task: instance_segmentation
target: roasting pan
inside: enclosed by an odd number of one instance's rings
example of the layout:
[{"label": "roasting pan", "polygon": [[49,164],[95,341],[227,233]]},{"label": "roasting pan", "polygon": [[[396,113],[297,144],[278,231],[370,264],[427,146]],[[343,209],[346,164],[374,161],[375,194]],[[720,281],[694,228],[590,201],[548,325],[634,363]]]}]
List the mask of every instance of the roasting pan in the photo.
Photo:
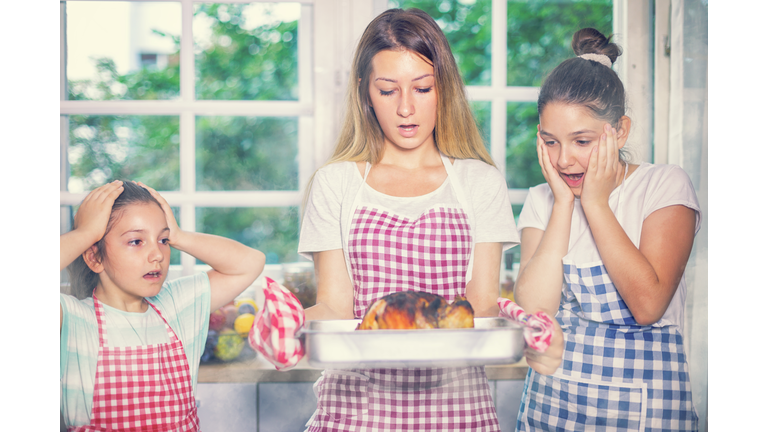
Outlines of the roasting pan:
[{"label": "roasting pan", "polygon": [[306,358],[310,366],[320,368],[402,368],[425,367],[452,367],[512,364],[521,360],[525,345],[522,326],[511,320],[500,318],[474,318],[474,328],[460,329],[388,330],[354,330],[361,320],[321,320],[309,321],[295,335],[303,340]]}]

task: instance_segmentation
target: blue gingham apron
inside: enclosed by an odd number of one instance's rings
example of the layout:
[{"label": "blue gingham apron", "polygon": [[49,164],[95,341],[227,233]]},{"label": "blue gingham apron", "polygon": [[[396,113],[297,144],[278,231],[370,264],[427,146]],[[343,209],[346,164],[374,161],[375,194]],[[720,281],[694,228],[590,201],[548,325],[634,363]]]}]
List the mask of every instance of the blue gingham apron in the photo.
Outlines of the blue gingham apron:
[{"label": "blue gingham apron", "polygon": [[[517,431],[563,431],[586,430],[617,431],[698,431],[698,419],[693,403],[687,363],[681,335],[677,326],[660,327],[638,325],[611,280],[602,261],[589,228],[585,224],[584,229],[574,240],[563,260],[564,281],[561,296],[561,304],[556,317],[562,328],[565,342],[563,362],[553,376],[544,376],[529,369],[518,416]],[[614,214],[620,206],[621,187],[614,191]],[[577,203],[573,212],[584,212]]]}]

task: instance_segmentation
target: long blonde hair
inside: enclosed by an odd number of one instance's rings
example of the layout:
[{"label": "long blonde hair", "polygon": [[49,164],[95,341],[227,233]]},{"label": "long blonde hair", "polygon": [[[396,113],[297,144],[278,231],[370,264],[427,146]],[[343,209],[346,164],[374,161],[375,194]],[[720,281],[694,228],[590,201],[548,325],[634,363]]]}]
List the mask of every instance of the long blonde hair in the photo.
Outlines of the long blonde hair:
[{"label": "long blonde hair", "polygon": [[413,8],[408,10],[391,9],[384,12],[369,23],[360,40],[355,53],[348,85],[346,111],[340,135],[334,152],[327,164],[342,161],[365,161],[375,165],[382,159],[384,136],[370,103],[370,96],[368,92],[372,58],[382,50],[408,50],[429,61],[433,65],[438,97],[437,120],[434,132],[435,142],[439,151],[449,157],[459,159],[478,159],[495,166],[486,148],[467,100],[463,82],[446,37],[433,18],[420,9]]},{"label": "long blonde hair", "polygon": [[[325,165],[343,161],[378,163],[383,156],[384,135],[370,104],[370,96],[368,92],[372,58],[382,50],[406,50],[415,53],[433,65],[438,97],[437,120],[433,135],[438,150],[448,157],[456,159],[478,159],[495,166],[486,148],[466,96],[463,82],[446,37],[434,19],[421,9],[405,9],[391,9],[382,13],[369,23],[358,44],[353,60],[346,97],[346,110],[340,134],[334,152]],[[314,174],[309,182],[304,199],[305,205]]]}]

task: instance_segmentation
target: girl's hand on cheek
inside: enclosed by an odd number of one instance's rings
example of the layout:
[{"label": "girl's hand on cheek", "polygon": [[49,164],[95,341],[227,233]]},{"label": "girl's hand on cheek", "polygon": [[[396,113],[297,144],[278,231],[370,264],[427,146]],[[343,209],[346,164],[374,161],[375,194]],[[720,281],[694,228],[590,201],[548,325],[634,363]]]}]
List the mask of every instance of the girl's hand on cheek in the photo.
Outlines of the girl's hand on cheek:
[{"label": "girl's hand on cheek", "polygon": [[[575,197],[570,188],[560,176],[559,172],[551,161],[544,141],[539,132],[537,132],[537,146],[538,160],[544,177],[552,191],[556,202],[572,203]],[[540,132],[540,124],[538,127]]]},{"label": "girl's hand on cheek", "polygon": [[583,185],[581,196],[581,202],[584,207],[599,205],[607,205],[610,194],[619,184],[622,178],[618,176],[621,165],[619,161],[619,151],[615,128],[613,130],[610,125],[606,124],[597,146],[593,147]]},{"label": "girl's hand on cheek", "polygon": [[74,219],[74,225],[76,229],[81,232],[86,233],[93,239],[94,244],[104,236],[111,214],[113,205],[115,201],[123,191],[122,181],[116,180],[93,190],[89,193],[80,205]]},{"label": "girl's hand on cheek", "polygon": [[152,196],[159,202],[164,213],[169,230],[170,230],[168,239],[170,244],[173,245],[182,231],[179,227],[176,221],[171,208],[165,199],[156,191],[152,188],[140,182],[133,182],[149,191]]}]

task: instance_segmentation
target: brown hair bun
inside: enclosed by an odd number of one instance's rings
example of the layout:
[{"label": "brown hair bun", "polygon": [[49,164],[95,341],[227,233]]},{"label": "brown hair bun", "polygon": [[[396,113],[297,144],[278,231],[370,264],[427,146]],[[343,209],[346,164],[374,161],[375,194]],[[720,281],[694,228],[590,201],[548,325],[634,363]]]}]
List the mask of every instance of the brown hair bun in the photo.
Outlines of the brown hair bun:
[{"label": "brown hair bun", "polygon": [[622,53],[621,48],[616,44],[610,41],[612,36],[607,37],[597,30],[593,28],[584,28],[574,33],[571,44],[572,49],[577,56],[585,54],[599,54],[606,55],[613,64]]}]

